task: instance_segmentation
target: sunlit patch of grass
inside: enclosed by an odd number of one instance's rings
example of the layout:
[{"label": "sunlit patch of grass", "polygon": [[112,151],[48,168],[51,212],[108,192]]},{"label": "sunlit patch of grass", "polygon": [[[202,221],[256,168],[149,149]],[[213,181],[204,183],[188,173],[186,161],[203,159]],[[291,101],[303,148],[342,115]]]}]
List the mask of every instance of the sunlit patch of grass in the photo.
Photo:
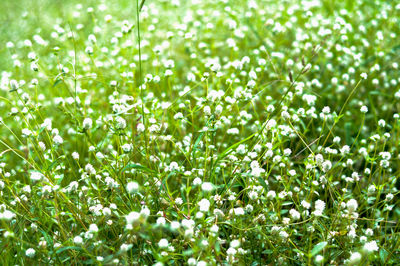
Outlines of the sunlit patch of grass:
[{"label": "sunlit patch of grass", "polygon": [[194,265],[337,264],[399,264],[399,113],[399,45],[396,41],[399,33],[400,6],[393,1],[246,1],[99,1],[1,1],[2,15],[0,62],[2,67],[0,87],[0,176],[1,264],[114,264],[155,265],[184,264]]}]

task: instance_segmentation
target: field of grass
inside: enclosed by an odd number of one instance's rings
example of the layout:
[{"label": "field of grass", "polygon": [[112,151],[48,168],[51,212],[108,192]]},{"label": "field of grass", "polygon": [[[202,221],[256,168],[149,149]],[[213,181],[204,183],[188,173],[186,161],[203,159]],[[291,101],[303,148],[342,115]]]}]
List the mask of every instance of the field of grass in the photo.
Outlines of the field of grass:
[{"label": "field of grass", "polygon": [[119,0],[67,0],[5,0],[0,2],[0,229],[0,265],[11,265],[244,265],[400,265],[400,113],[400,1],[368,0]]}]

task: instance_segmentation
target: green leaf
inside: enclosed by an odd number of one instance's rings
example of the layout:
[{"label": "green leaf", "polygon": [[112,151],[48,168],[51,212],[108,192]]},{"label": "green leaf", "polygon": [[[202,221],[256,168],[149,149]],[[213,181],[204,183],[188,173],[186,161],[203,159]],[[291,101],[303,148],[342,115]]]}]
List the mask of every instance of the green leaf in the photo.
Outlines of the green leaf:
[{"label": "green leaf", "polygon": [[142,0],[140,4],[139,11],[139,13],[142,9],[144,5],[146,0]]},{"label": "green leaf", "polygon": [[50,171],[56,166],[59,161],[65,157],[66,156],[62,156],[58,157],[55,161],[50,164],[46,171]]},{"label": "green leaf", "polygon": [[379,252],[379,256],[382,264],[384,264],[387,258],[388,254],[388,252],[383,248],[381,248]]},{"label": "green leaf", "polygon": [[190,256],[194,253],[192,249],[187,249],[189,250],[185,250],[183,253],[184,256]]},{"label": "green leaf", "polygon": [[152,173],[156,172],[144,166],[137,164],[129,164],[125,166],[121,171],[121,173],[122,173],[127,170],[132,168],[140,170],[145,172]]},{"label": "green leaf", "polygon": [[316,255],[324,249],[328,243],[324,241],[325,242],[321,242],[315,246],[314,247],[311,252],[310,256],[312,257]]},{"label": "green leaf", "polygon": [[65,251],[70,250],[83,251],[83,249],[79,247],[73,246],[65,246],[67,247],[63,247],[57,250],[56,253],[59,254]]},{"label": "green leaf", "polygon": [[259,177],[258,178],[259,183],[262,185],[263,189],[264,187],[264,192],[267,192],[268,191],[268,187],[266,183],[263,178]]},{"label": "green leaf", "polygon": [[253,134],[246,138],[232,145],[222,152],[218,157],[215,163],[215,164],[220,160],[225,157],[230,153],[237,147],[241,144],[247,141],[253,137],[254,137],[256,133],[253,133]]},{"label": "green leaf", "polygon": [[204,135],[204,132],[201,132],[197,138],[194,144],[192,151],[192,158],[194,158],[194,154],[197,149],[197,147],[199,144]]},{"label": "green leaf", "polygon": [[[204,135],[205,132],[203,131],[201,131],[194,144],[192,151],[192,158],[194,158],[194,154],[197,149],[197,147],[199,144]],[[211,121],[212,122],[214,119],[214,115],[212,115],[209,119],[206,124],[206,127],[208,127]]]},{"label": "green leaf", "polygon": [[62,79],[58,79],[54,82],[53,87],[55,87],[57,85],[61,82],[62,82]]}]

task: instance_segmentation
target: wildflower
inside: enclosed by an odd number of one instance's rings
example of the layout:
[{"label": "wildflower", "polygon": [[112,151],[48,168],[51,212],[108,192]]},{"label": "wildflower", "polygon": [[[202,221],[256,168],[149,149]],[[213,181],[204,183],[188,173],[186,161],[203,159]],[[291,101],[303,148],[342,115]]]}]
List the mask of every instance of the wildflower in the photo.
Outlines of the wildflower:
[{"label": "wildflower", "polygon": [[258,197],[258,193],[255,191],[251,191],[248,193],[248,197],[252,200],[256,200]]},{"label": "wildflower", "polygon": [[230,247],[231,247],[236,249],[240,247],[240,241],[235,239],[236,240],[232,240],[230,243]]},{"label": "wildflower", "polygon": [[368,111],[368,107],[364,105],[360,108],[360,111],[363,113],[367,113]]},{"label": "wildflower", "polygon": [[315,211],[313,212],[315,216],[322,216],[322,214],[325,208],[325,202],[324,202],[321,200],[317,200],[315,203]]},{"label": "wildflower", "polygon": [[73,240],[74,244],[81,245],[83,242],[83,238],[79,236],[75,236]]},{"label": "wildflower", "polygon": [[365,242],[363,249],[366,253],[371,253],[379,250],[379,248],[376,242],[377,241],[371,241],[366,243]]},{"label": "wildflower", "polygon": [[205,199],[203,199],[198,203],[200,210],[200,211],[204,212],[208,212],[209,208],[210,208],[210,204],[209,200]]},{"label": "wildflower", "polygon": [[61,136],[57,135],[53,137],[53,140],[54,144],[59,145],[63,143],[63,140]]},{"label": "wildflower", "polygon": [[133,246],[134,245],[130,244],[123,243],[120,247],[120,251],[122,252],[126,252],[132,248]]},{"label": "wildflower", "polygon": [[332,165],[331,161],[327,160],[323,162],[322,165],[322,170],[325,172],[329,171],[331,169]]},{"label": "wildflower", "polygon": [[324,259],[325,258],[321,255],[317,255],[315,258],[315,262],[318,264],[322,263]]},{"label": "wildflower", "polygon": [[357,201],[353,199],[352,199],[348,201],[346,205],[347,205],[347,210],[348,208],[349,213],[351,213],[355,211],[357,209],[358,205]]},{"label": "wildflower", "polygon": [[124,119],[121,117],[117,117],[116,120],[116,128],[119,129],[125,129],[126,127],[126,123],[125,119]]},{"label": "wildflower", "polygon": [[129,153],[132,149],[132,145],[130,144],[125,144],[121,146],[121,147],[124,152]]},{"label": "wildflower", "polygon": [[362,257],[360,253],[358,252],[352,252],[350,257],[349,260],[349,264],[351,265],[355,265],[359,263],[361,261]]},{"label": "wildflower", "polygon": [[2,220],[9,221],[15,217],[15,214],[12,212],[8,210],[4,210],[1,214],[0,212],[0,220]]},{"label": "wildflower", "polygon": [[90,224],[89,228],[89,232],[93,233],[97,233],[99,229],[98,228],[96,224]]},{"label": "wildflower", "polygon": [[369,228],[368,228],[365,230],[365,234],[368,236],[372,236],[373,234],[373,230]]},{"label": "wildflower", "polygon": [[33,171],[32,173],[31,171],[30,178],[33,182],[34,182],[42,180],[44,177],[44,175],[39,172],[35,171]]},{"label": "wildflower", "polygon": [[193,181],[193,186],[196,186],[202,184],[202,180],[198,177],[196,177]]},{"label": "wildflower", "polygon": [[33,134],[32,131],[26,128],[25,128],[23,129],[22,130],[22,134],[24,137],[28,137],[32,135]]},{"label": "wildflower", "polygon": [[141,133],[145,131],[145,127],[143,123],[138,123],[136,128],[139,133]]},{"label": "wildflower", "polygon": [[211,108],[209,106],[205,106],[203,109],[205,115],[209,116],[210,114],[211,116]]},{"label": "wildflower", "polygon": [[129,182],[126,186],[126,188],[128,192],[128,193],[132,194],[138,191],[139,189],[139,184],[136,182]]},{"label": "wildflower", "polygon": [[26,250],[25,255],[28,257],[33,258],[35,256],[36,252],[33,248],[30,248]]},{"label": "wildflower", "polygon": [[293,219],[293,220],[297,220],[300,219],[300,214],[297,210],[293,209],[292,208],[289,212],[291,216]]},{"label": "wildflower", "polygon": [[140,213],[133,211],[135,212],[130,212],[126,217],[127,224],[131,225],[135,224],[139,221],[140,217]]},{"label": "wildflower", "polygon": [[189,258],[187,262],[189,266],[193,266],[198,265],[197,262],[198,261],[194,258]]},{"label": "wildflower", "polygon": [[72,155],[71,155],[74,160],[79,160],[79,153],[75,152],[73,152]]},{"label": "wildflower", "polygon": [[167,248],[169,245],[169,243],[167,239],[164,238],[162,239],[158,242],[158,246],[163,249],[163,248]]},{"label": "wildflower", "polygon": [[267,193],[267,198],[271,200],[275,198],[276,196],[276,195],[275,191],[272,190]]},{"label": "wildflower", "polygon": [[368,76],[367,73],[363,72],[365,73],[361,73],[360,75],[362,79],[367,79]]},{"label": "wildflower", "polygon": [[289,236],[289,235],[285,230],[284,232],[283,230],[279,232],[279,236],[283,239],[287,239]]},{"label": "wildflower", "polygon": [[92,125],[93,123],[91,118],[85,118],[83,122],[83,128],[87,130],[92,128]]},{"label": "wildflower", "polygon": [[213,184],[209,182],[204,182],[203,184],[202,182],[201,189],[205,192],[209,192],[213,190],[214,188]]},{"label": "wildflower", "polygon": [[234,208],[234,213],[236,216],[240,216],[245,214],[244,209],[240,207],[236,208]]},{"label": "wildflower", "polygon": [[41,142],[38,143],[38,144],[41,150],[44,151],[46,150],[46,146],[45,143]]}]

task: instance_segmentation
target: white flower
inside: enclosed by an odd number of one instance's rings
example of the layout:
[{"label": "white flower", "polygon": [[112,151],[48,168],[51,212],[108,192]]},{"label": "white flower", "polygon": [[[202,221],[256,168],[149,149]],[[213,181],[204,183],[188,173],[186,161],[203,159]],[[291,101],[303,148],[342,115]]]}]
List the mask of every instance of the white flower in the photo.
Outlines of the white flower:
[{"label": "white flower", "polygon": [[301,202],[301,204],[305,209],[309,209],[311,206],[311,204],[304,200]]},{"label": "white flower", "polygon": [[72,153],[72,158],[75,160],[79,160],[79,153],[75,152]]},{"label": "white flower", "polygon": [[146,220],[150,214],[150,209],[146,207],[144,207],[140,212],[141,217],[145,219],[143,220]]},{"label": "white flower", "polygon": [[300,214],[297,210],[293,209],[292,208],[289,212],[289,213],[293,219],[293,220],[297,220],[300,219]]},{"label": "white flower", "polygon": [[167,239],[164,238],[162,239],[158,242],[158,246],[161,248],[167,248],[169,245],[169,243]]},{"label": "white flower", "polygon": [[61,136],[57,135],[55,137],[54,135],[53,142],[57,145],[59,145],[63,143],[63,140]]},{"label": "white flower", "polygon": [[231,247],[236,249],[240,247],[240,241],[236,239],[230,242],[230,247]]},{"label": "white flower", "polygon": [[315,203],[315,208],[314,215],[317,216],[322,216],[322,214],[325,208],[325,202],[324,202],[321,200],[317,200]]},{"label": "white flower", "polygon": [[202,184],[202,180],[198,177],[196,177],[193,181],[193,185],[196,186]]},{"label": "white flower", "polygon": [[35,182],[38,181],[42,180],[44,177],[44,175],[39,172],[33,171],[32,173],[31,171],[30,178],[31,180]]},{"label": "white flower", "polygon": [[189,258],[187,262],[189,266],[195,266],[197,263],[196,259],[192,258]]},{"label": "white flower", "polygon": [[238,208],[234,208],[234,210],[233,210],[235,215],[238,216],[244,215],[245,213],[243,208],[239,207]]},{"label": "white flower", "polygon": [[138,125],[137,123],[137,130],[140,134],[141,133],[145,131],[145,127],[143,123],[139,123]]},{"label": "white flower", "polygon": [[231,247],[226,251],[226,252],[228,256],[234,256],[237,252],[237,250]]},{"label": "white flower", "polygon": [[271,200],[275,198],[276,196],[276,192],[272,190],[267,193],[267,198]]},{"label": "white flower", "polygon": [[98,228],[96,224],[90,224],[89,228],[89,232],[93,233],[97,233],[99,229]]},{"label": "white flower", "polygon": [[363,249],[365,252],[370,253],[375,252],[373,251],[378,251],[379,249],[378,245],[377,245],[376,241],[372,241],[365,243]]},{"label": "white flower", "polygon": [[252,168],[251,173],[252,176],[256,177],[260,177],[262,173],[266,172],[264,171],[266,170],[260,167],[255,167],[257,168]]},{"label": "white flower", "polygon": [[358,208],[358,204],[356,200],[354,199],[350,199],[346,204],[347,208],[349,212],[350,213],[354,212]]},{"label": "white flower", "polygon": [[368,107],[364,105],[360,108],[360,111],[363,113],[367,113],[368,111]]},{"label": "white flower", "polygon": [[281,231],[280,230],[279,235],[282,239],[285,239],[289,237],[288,233],[285,231]]},{"label": "white flower", "polygon": [[8,210],[4,210],[3,213],[0,213],[0,220],[4,220],[9,221],[16,216],[15,215],[13,212],[12,212]]},{"label": "white flower", "polygon": [[135,212],[130,212],[126,217],[127,224],[132,225],[132,224],[136,224],[140,219],[140,213],[133,211]]},{"label": "white flower", "polygon": [[94,175],[96,174],[96,170],[94,168],[91,164],[87,164],[85,167],[85,171],[89,174],[93,174]]},{"label": "white flower", "polygon": [[322,165],[322,170],[325,172],[329,171],[331,169],[332,165],[331,161],[327,160],[323,162]]},{"label": "white flower", "polygon": [[198,203],[200,210],[200,211],[205,212],[207,212],[208,211],[210,207],[210,203],[209,200],[205,199],[203,199],[199,202]]},{"label": "white flower", "polygon": [[85,48],[85,52],[90,55],[91,54],[93,54],[93,47],[89,46]]},{"label": "white flower", "polygon": [[46,150],[46,146],[45,143],[41,142],[38,143],[38,144],[41,150],[44,151]]},{"label": "white flower", "polygon": [[138,191],[139,189],[139,184],[136,182],[129,182],[126,186],[126,188],[128,192],[128,193],[132,194]]},{"label": "white flower", "polygon": [[258,197],[258,193],[255,191],[251,191],[248,193],[248,197],[252,200],[256,200]]},{"label": "white flower", "polygon": [[351,253],[351,255],[349,259],[349,264],[352,265],[358,264],[362,258],[361,254],[358,252],[353,252],[355,253]]},{"label": "white flower", "polygon": [[117,117],[115,121],[116,121],[116,128],[118,129],[122,129],[126,128],[126,123],[125,119],[124,119],[121,117]]},{"label": "white flower", "polygon": [[88,129],[92,128],[93,123],[91,118],[85,118],[83,122],[83,128],[88,130]]},{"label": "white flower", "polygon": [[10,87],[12,91],[14,91],[18,89],[19,88],[19,84],[18,81],[14,80],[10,80]]},{"label": "white flower", "polygon": [[125,144],[121,146],[122,150],[127,153],[131,151],[132,149],[132,145],[130,144]]},{"label": "white flower", "polygon": [[159,225],[165,225],[166,223],[166,219],[163,217],[158,217],[156,221],[156,224]]},{"label": "white flower", "polygon": [[210,114],[211,116],[211,108],[209,106],[205,106],[203,109],[205,115],[209,116]]},{"label": "white flower", "polygon": [[22,134],[24,137],[28,137],[32,135],[33,134],[32,131],[26,128],[25,128],[23,129],[22,130]]},{"label": "white flower", "polygon": [[321,255],[317,255],[315,258],[315,262],[318,264],[322,263],[324,259],[325,258]]},{"label": "white flower", "polygon": [[203,184],[202,182],[201,189],[205,192],[209,192],[213,190],[214,188],[213,184],[209,182],[204,182]]},{"label": "white flower", "polygon": [[33,248],[30,248],[26,250],[25,255],[28,257],[33,258],[35,256],[36,252]]},{"label": "white flower", "polygon": [[362,73],[360,74],[361,78],[366,79],[367,79],[368,76],[367,73]]},{"label": "white flower", "polygon": [[122,252],[126,252],[134,246],[131,244],[127,244],[125,243],[121,245],[120,250]]},{"label": "white flower", "polygon": [[76,238],[75,236],[73,240],[74,244],[75,244],[79,245],[83,243],[83,241],[82,237],[78,236],[76,236]]},{"label": "white flower", "polygon": [[189,219],[183,219],[181,223],[184,228],[186,229],[190,229],[194,227],[195,223],[193,220]]},{"label": "white flower", "polygon": [[249,82],[248,80],[247,87],[251,88],[255,87],[256,83],[254,80],[250,80]]},{"label": "white flower", "polygon": [[215,223],[214,225],[210,227],[210,232],[214,233],[214,234],[218,233],[219,229],[219,228]]}]

